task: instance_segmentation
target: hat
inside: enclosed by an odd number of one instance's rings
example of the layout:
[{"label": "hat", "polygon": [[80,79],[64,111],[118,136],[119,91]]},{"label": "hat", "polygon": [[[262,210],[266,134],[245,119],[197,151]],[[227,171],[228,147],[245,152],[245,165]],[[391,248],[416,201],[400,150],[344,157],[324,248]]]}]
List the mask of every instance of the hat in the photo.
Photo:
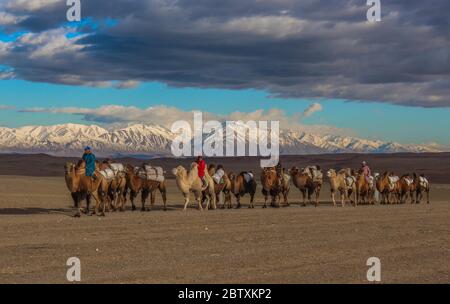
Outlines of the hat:
[{"label": "hat", "polygon": [[91,150],[91,147],[87,146],[83,149],[86,151],[87,150]]}]

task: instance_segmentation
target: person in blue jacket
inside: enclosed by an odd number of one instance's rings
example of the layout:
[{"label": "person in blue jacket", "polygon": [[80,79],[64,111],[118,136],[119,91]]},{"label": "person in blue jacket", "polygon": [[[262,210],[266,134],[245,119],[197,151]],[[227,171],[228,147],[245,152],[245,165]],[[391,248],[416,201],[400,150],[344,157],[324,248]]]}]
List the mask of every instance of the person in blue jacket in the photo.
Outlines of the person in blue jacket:
[{"label": "person in blue jacket", "polygon": [[82,157],[82,158],[86,165],[86,176],[93,177],[95,178],[94,171],[95,171],[96,159],[95,155],[91,152],[91,148],[88,146],[84,149],[84,153]]}]

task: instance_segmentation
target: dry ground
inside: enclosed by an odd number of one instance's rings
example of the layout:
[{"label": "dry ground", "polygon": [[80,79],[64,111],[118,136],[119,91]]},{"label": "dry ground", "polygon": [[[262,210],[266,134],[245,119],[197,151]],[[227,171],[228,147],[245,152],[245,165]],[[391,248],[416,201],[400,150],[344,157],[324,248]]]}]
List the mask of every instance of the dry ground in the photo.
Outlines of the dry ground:
[{"label": "dry ground", "polygon": [[245,208],[249,198],[244,198],[245,207],[240,210],[221,210],[200,212],[191,207],[186,214],[180,210],[182,198],[176,190],[173,180],[169,181],[169,212],[160,210],[161,198],[157,198],[158,209],[148,212],[109,213],[104,218],[85,216],[79,219],[71,218],[70,199],[62,177],[32,177],[0,176],[0,283],[65,283],[66,261],[71,256],[79,257],[82,265],[82,282],[89,283],[366,283],[366,260],[372,256],[380,257],[382,266],[382,283],[450,283],[450,203],[450,185],[433,185],[431,204],[382,206],[332,207],[327,203],[329,190],[324,188],[321,207],[299,207],[298,202],[298,190],[292,189],[290,198],[294,205],[288,208],[262,209],[260,191],[258,187],[258,206],[252,210]]}]

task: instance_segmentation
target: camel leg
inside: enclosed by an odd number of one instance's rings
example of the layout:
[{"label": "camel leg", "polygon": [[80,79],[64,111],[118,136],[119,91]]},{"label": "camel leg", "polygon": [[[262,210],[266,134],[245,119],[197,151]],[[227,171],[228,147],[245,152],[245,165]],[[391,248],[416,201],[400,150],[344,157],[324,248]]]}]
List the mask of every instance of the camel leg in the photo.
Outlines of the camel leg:
[{"label": "camel leg", "polygon": [[158,184],[158,189],[162,197],[163,203],[163,210],[166,211],[167,209],[167,192],[165,182]]},{"label": "camel leg", "polygon": [[262,192],[264,196],[264,204],[262,208],[266,208],[267,206],[267,204],[268,194],[266,190],[263,190]]},{"label": "camel leg", "polygon": [[430,204],[429,195],[429,191],[430,193],[429,189],[426,190],[427,204]]},{"label": "camel leg", "polygon": [[288,201],[288,196],[289,190],[287,190],[283,193],[284,199],[284,203],[287,207],[288,206],[290,205]]},{"label": "camel leg", "polygon": [[98,215],[99,216],[105,216],[105,205],[103,202],[103,212],[101,213],[99,213],[99,208],[101,203],[100,199],[98,195],[98,193],[93,193],[91,194],[94,199],[96,203],[96,205],[94,209],[94,213]]},{"label": "camel leg", "polygon": [[237,205],[236,208],[237,209],[241,208],[240,197],[240,195],[239,194],[235,194],[236,200]]},{"label": "camel leg", "polygon": [[154,190],[150,192],[150,205],[149,210],[150,210],[154,207],[156,196],[156,189],[154,189]]},{"label": "camel leg", "polygon": [[331,190],[331,197],[334,207],[336,207],[335,195],[335,191],[333,190]]},{"label": "camel leg", "polygon": [[250,193],[250,205],[253,210],[254,207],[254,199],[255,193],[253,192],[254,193]]},{"label": "camel leg", "polygon": [[136,209],[136,207],[134,201],[137,195],[137,192],[136,192],[132,190],[130,192],[130,199],[132,206],[132,211],[135,211]]},{"label": "camel leg", "polygon": [[303,189],[301,191],[303,199],[302,206],[305,207],[306,205],[306,191],[307,190]]},{"label": "camel leg", "polygon": [[145,204],[145,202],[149,195],[149,190],[143,189],[141,195],[141,211],[146,211]]},{"label": "camel leg", "polygon": [[216,210],[217,209],[217,205],[216,196],[214,191],[213,189],[210,193],[209,197],[209,201],[212,202],[211,206],[213,210]]},{"label": "camel leg", "polygon": [[[195,200],[197,201],[198,205],[198,209],[201,211],[203,211],[203,209],[201,201],[201,194],[199,195],[195,195]],[[209,204],[209,200],[207,206],[208,209]]]}]

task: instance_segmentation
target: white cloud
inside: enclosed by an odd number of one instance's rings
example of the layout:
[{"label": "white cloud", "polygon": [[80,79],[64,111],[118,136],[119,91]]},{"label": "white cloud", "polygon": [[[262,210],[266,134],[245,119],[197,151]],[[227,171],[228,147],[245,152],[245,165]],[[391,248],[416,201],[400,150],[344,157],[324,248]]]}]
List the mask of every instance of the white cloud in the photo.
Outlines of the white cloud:
[{"label": "white cloud", "polygon": [[208,19],[204,19],[197,24],[208,31],[215,27],[225,32],[242,33],[254,34],[264,36],[268,36],[278,38],[299,34],[303,31],[307,23],[306,21],[285,15],[283,16],[258,16],[238,17],[222,23],[216,20]]},{"label": "white cloud", "polygon": [[115,84],[115,87],[119,89],[129,89],[134,88],[140,85],[140,82],[135,80],[128,80],[126,81],[122,81]]},{"label": "white cloud", "polygon": [[65,5],[66,0],[11,0],[7,3],[6,7],[13,10],[17,10],[34,11],[42,9],[53,6],[59,3],[60,4]]},{"label": "white cloud", "polygon": [[305,117],[308,117],[317,112],[319,112],[323,110],[323,108],[321,104],[319,103],[314,103],[309,106],[308,107],[303,113],[304,118]]},{"label": "white cloud", "polygon": [[16,24],[25,18],[25,17],[22,16],[18,16],[4,12],[0,12],[0,25],[7,25]]},{"label": "white cloud", "polygon": [[[120,124],[139,123],[155,124],[170,128],[175,121],[184,120],[191,122],[193,118],[193,111],[186,111],[173,107],[161,105],[150,107],[143,109],[132,106],[108,105],[97,108],[79,108],[75,107],[57,108],[32,108],[21,110],[23,112],[42,112],[58,114],[66,114],[81,115],[87,121],[112,125]],[[259,121],[279,121],[281,129],[286,129],[317,134],[354,135],[354,132],[350,130],[337,128],[329,125],[305,125],[300,122],[303,113],[299,113],[292,115],[288,115],[282,110],[274,108],[266,111],[261,109],[256,110],[252,112],[233,112],[227,115],[220,115],[208,112],[203,112],[203,120],[234,121],[240,120],[245,122],[250,120]]]},{"label": "white cloud", "polygon": [[4,105],[0,104],[0,110],[14,110],[15,108],[14,106]]}]

